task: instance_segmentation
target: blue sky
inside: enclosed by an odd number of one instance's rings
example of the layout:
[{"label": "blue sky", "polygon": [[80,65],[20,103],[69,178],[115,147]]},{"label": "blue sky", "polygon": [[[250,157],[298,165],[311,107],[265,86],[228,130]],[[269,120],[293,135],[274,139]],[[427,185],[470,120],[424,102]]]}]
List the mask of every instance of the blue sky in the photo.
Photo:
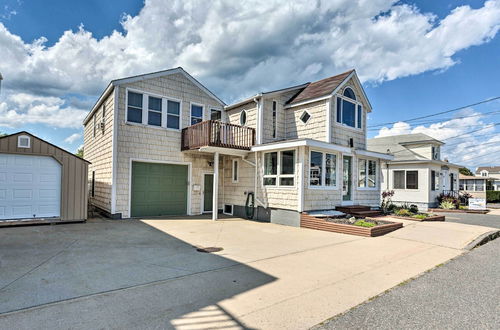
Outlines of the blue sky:
[{"label": "blue sky", "polygon": [[[360,7],[353,1],[332,1],[312,9],[309,2],[298,3],[290,12],[278,13],[270,7],[258,12],[256,4],[222,4],[200,8],[188,1],[100,1],[40,1],[0,0],[0,54],[4,59],[0,65],[0,71],[5,77],[0,98],[0,132],[10,133],[25,129],[73,152],[83,142],[79,122],[111,79],[178,66],[182,66],[228,103],[257,92],[320,79],[353,67],[357,69],[374,109],[370,116],[369,125],[398,121],[459,107],[500,95],[498,79],[500,75],[500,39],[497,34],[500,24],[499,1],[404,1],[374,0]],[[496,101],[459,112],[432,118],[443,121],[421,125],[387,125],[383,132],[371,129],[370,136],[420,131],[448,141],[452,147],[444,153],[452,161],[473,166],[500,163],[500,157],[493,157],[498,128],[487,128],[489,123],[500,122],[500,114],[481,117],[476,114],[500,110],[500,102]],[[461,139],[449,138],[478,128],[486,127],[481,133]],[[452,116],[477,115],[468,119],[449,121]],[[490,148],[474,149],[485,140]],[[472,149],[476,157],[466,156],[464,151]],[[267,0],[260,7],[273,6]],[[311,52],[310,43],[316,51]]]}]

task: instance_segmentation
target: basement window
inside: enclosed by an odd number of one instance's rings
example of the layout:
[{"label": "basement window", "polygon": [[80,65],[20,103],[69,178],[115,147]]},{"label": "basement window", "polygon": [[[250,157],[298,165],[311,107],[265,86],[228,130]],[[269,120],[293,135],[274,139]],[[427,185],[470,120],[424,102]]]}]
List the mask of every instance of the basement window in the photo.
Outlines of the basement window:
[{"label": "basement window", "polygon": [[225,204],[224,206],[223,213],[227,215],[233,215],[233,205],[229,204]]},{"label": "basement window", "polygon": [[30,137],[25,135],[22,135],[18,137],[18,148],[30,148]]}]

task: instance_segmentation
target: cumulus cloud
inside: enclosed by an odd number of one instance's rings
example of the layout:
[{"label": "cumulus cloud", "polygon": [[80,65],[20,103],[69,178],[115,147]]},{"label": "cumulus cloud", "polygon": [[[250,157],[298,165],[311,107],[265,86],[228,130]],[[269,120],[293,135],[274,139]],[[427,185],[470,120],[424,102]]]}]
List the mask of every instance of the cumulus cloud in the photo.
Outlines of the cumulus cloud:
[{"label": "cumulus cloud", "polygon": [[454,163],[473,167],[482,164],[487,164],[498,161],[494,155],[500,153],[500,134],[497,129],[497,125],[493,123],[484,121],[486,116],[472,109],[466,109],[457,114],[456,118],[433,123],[429,125],[411,125],[407,122],[399,122],[395,123],[390,127],[384,127],[380,129],[376,137],[393,136],[393,135],[406,134],[423,133],[446,143],[443,148],[442,153],[443,157]]},{"label": "cumulus cloud", "polygon": [[70,144],[73,144],[76,140],[80,139],[82,135],[78,133],[75,133],[69,136],[65,139],[64,138],[64,142],[66,142]]},{"label": "cumulus cloud", "polygon": [[65,100],[61,98],[52,96],[40,96],[24,93],[15,93],[8,96],[6,101],[0,102],[0,126],[14,128],[29,124],[45,124],[52,127],[69,128],[81,128],[83,119],[88,111],[67,105]]}]

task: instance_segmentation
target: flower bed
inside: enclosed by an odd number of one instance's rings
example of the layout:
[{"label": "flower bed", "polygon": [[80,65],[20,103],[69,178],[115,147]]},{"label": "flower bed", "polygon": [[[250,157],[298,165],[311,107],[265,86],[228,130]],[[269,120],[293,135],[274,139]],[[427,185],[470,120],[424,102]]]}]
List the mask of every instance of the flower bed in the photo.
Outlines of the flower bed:
[{"label": "flower bed", "polygon": [[425,214],[427,215],[419,217],[411,216],[400,216],[393,214],[395,215],[389,215],[389,217],[399,219],[417,221],[445,221],[445,216],[441,215]]},{"label": "flower bed", "polygon": [[367,218],[364,219],[358,218],[354,221],[347,218],[318,218],[310,215],[304,212],[301,215],[300,227],[326,231],[346,234],[369,237],[374,237],[383,235],[393,231],[402,227],[404,225],[399,222],[392,222],[384,220],[378,220]]}]

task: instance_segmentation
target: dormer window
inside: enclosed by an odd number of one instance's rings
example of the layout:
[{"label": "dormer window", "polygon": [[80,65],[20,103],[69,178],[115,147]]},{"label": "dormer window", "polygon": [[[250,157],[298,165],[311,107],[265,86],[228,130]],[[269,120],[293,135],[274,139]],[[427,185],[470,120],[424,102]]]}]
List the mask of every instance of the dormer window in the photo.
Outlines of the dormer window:
[{"label": "dormer window", "polygon": [[344,89],[343,95],[336,98],[336,122],[351,127],[359,129],[363,129],[362,119],[363,121],[363,111],[361,103],[356,101],[356,97],[354,91],[349,87]]},{"label": "dormer window", "polygon": [[488,177],[488,171],[484,170],[482,171],[481,172],[481,176],[484,177]]},{"label": "dormer window", "polygon": [[351,88],[347,87],[344,91],[343,95],[353,100],[356,100],[356,97],[354,92]]},{"label": "dormer window", "polygon": [[18,136],[18,148],[30,148],[30,137],[26,135],[22,135]]}]

